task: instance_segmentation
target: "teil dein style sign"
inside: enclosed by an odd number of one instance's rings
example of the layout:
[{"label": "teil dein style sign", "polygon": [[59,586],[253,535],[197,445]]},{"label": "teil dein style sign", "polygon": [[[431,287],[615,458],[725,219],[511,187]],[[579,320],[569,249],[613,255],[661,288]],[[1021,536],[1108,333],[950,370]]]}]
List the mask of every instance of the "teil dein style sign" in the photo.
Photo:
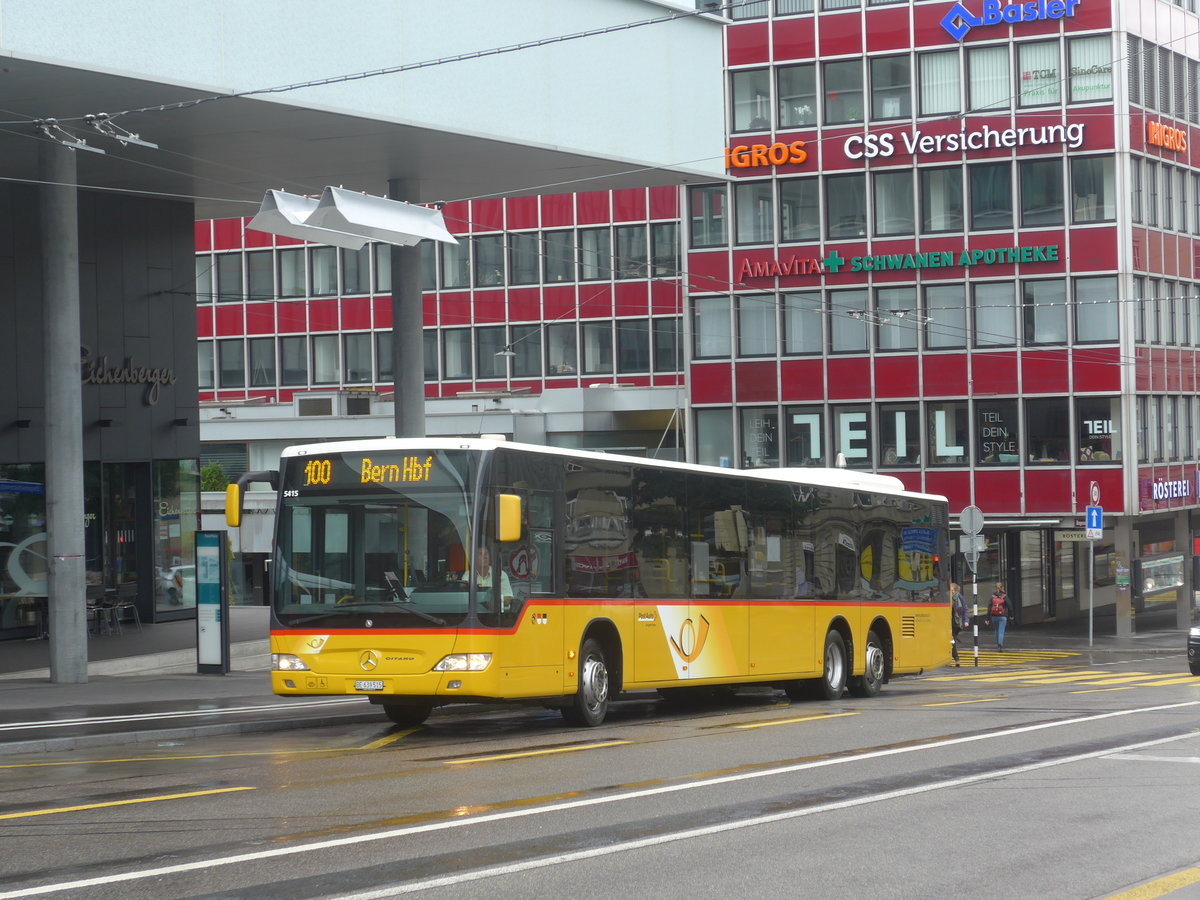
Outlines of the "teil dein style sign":
[{"label": "teil dein style sign", "polygon": [[983,0],[969,5],[980,8],[979,14],[975,14],[962,2],[957,2],[941,21],[941,25],[954,40],[961,41],[972,28],[1027,22],[1054,20],[1073,17],[1081,0],[1032,0],[1028,2],[1003,3],[999,0]]}]

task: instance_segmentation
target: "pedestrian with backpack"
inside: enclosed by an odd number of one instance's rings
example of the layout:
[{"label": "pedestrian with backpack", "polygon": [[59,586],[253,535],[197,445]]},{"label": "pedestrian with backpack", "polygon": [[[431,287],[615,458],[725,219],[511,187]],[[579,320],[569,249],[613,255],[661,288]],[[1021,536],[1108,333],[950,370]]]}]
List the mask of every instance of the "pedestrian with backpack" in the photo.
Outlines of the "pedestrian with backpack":
[{"label": "pedestrian with backpack", "polygon": [[1004,652],[1004,644],[1007,621],[1011,616],[1013,611],[1004,587],[1003,582],[997,582],[995,591],[991,597],[989,609],[989,616],[995,625],[996,632],[997,650]]}]

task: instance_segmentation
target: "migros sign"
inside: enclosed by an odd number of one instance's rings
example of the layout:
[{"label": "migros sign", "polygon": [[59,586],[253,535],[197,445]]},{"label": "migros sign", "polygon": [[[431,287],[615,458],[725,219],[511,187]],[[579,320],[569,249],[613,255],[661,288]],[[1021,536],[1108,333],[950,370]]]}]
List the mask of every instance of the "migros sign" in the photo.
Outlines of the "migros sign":
[{"label": "migros sign", "polygon": [[789,143],[778,142],[770,144],[739,145],[726,148],[724,152],[726,169],[741,169],[770,166],[780,166],[788,164],[798,165],[805,163],[808,157],[804,141],[797,140]]},{"label": "migros sign", "polygon": [[1188,148],[1187,143],[1187,135],[1185,131],[1156,121],[1147,121],[1147,134],[1146,138],[1147,144],[1160,147],[1166,150],[1177,152],[1186,152]]},{"label": "migros sign", "polygon": [[1026,2],[1013,2],[1005,3],[998,0],[976,0],[969,5],[980,10],[977,15],[963,2],[956,2],[941,21],[941,25],[954,40],[961,41],[974,28],[1006,24],[1011,25],[1028,22],[1057,20],[1073,17],[1081,0],[1030,0]]}]

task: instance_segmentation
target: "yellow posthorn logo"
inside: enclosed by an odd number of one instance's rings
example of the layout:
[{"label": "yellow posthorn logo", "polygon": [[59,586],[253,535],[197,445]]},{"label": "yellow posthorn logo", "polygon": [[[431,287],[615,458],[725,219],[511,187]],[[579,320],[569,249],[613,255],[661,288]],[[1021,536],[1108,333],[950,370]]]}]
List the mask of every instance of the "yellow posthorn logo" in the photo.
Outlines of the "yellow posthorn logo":
[{"label": "yellow posthorn logo", "polygon": [[670,637],[670,642],[678,655],[686,662],[690,663],[697,659],[702,651],[710,629],[710,622],[701,614],[698,628],[690,617],[681,624],[679,638]]},{"label": "yellow posthorn logo", "polygon": [[379,663],[379,658],[375,651],[367,650],[362,652],[359,658],[360,667],[365,671],[372,671],[378,667]]}]

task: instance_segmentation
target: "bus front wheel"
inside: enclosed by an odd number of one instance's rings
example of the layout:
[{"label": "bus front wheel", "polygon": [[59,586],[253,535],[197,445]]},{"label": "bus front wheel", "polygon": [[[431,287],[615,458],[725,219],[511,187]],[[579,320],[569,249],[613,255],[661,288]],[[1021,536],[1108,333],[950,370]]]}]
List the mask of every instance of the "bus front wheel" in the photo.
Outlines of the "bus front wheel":
[{"label": "bus front wheel", "polygon": [[823,673],[819,681],[820,696],[827,700],[838,700],[845,690],[847,678],[847,655],[844,640],[839,632],[831,629],[826,636],[824,644],[824,654]]},{"label": "bus front wheel", "polygon": [[383,704],[383,710],[388,719],[396,725],[410,727],[422,725],[432,712],[432,704]]},{"label": "bus front wheel", "polygon": [[579,655],[578,688],[569,705],[562,709],[563,717],[571,724],[593,727],[601,724],[606,716],[609,702],[609,672],[604,651],[600,643],[592,637],[583,642]]},{"label": "bus front wheel", "polygon": [[880,693],[886,674],[886,659],[882,643],[874,630],[870,630],[867,635],[864,673],[851,679],[850,684],[851,692],[856,696],[865,698],[874,697]]}]

